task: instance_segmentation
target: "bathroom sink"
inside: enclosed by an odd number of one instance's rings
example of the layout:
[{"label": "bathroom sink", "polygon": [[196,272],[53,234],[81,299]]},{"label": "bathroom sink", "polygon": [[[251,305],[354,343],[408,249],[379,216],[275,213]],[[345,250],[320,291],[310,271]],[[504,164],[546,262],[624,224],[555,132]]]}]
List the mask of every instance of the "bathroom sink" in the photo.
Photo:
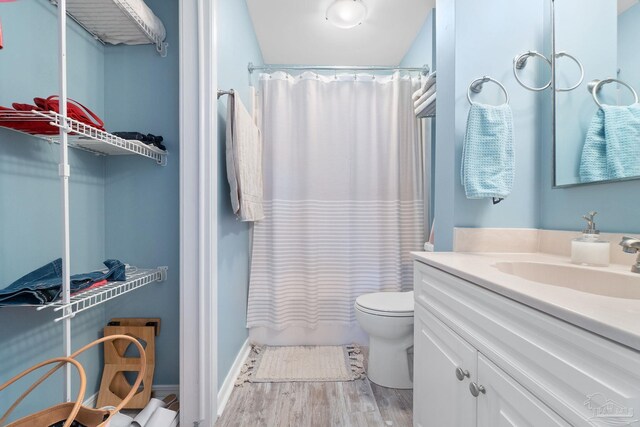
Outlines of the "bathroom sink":
[{"label": "bathroom sink", "polygon": [[545,284],[573,289],[582,292],[611,297],[627,299],[640,299],[640,275],[626,274],[606,269],[601,270],[577,266],[527,262],[499,262],[494,265],[499,271],[531,281]]}]

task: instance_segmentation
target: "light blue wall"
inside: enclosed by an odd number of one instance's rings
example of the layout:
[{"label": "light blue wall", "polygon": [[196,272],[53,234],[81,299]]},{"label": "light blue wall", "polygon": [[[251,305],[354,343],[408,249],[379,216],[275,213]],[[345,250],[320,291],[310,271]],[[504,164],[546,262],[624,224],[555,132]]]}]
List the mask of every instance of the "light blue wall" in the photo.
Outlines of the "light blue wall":
[{"label": "light blue wall", "polygon": [[[61,227],[60,186],[57,171],[59,147],[40,140],[0,128],[0,289],[23,275],[61,255]],[[34,96],[45,97],[58,92],[57,33],[57,9],[46,0],[0,3],[0,16],[3,25],[4,47],[0,52],[0,105],[10,106],[13,101],[31,103]],[[70,150],[71,177],[70,185],[72,272],[82,272],[101,268],[105,255],[105,174],[104,159],[76,150]],[[29,308],[0,308],[0,383],[24,369],[47,358],[59,356],[63,353],[61,324],[53,322],[55,315],[49,311],[39,312]],[[104,68],[103,47],[75,25],[70,25],[68,34],[69,56],[69,96],[87,105],[100,116],[104,115]],[[74,349],[98,337],[106,318],[105,307],[79,314],[73,321]],[[16,415],[20,416],[46,405],[59,402],[62,396],[62,381],[59,376],[45,384],[17,410]],[[88,373],[90,394],[97,390],[102,364],[100,351],[96,349],[81,360]],[[24,390],[15,386],[0,397],[0,414]]]},{"label": "light blue wall", "polygon": [[431,71],[435,70],[434,60],[435,58],[435,45],[436,41],[434,32],[435,28],[435,9],[432,9],[428,14],[422,27],[421,28],[412,44],[400,63],[400,67],[419,67],[425,64],[430,66]]},{"label": "light blue wall", "polygon": [[[555,3],[556,29],[555,42],[556,52],[565,51],[576,56],[582,62],[585,72],[584,80],[581,86],[573,91],[556,93],[557,128],[556,133],[558,142],[556,152],[557,163],[561,166],[556,173],[556,181],[558,185],[574,184],[579,182],[579,166],[586,133],[590,123],[598,108],[591,95],[586,89],[587,83],[595,79],[602,79],[616,76],[618,64],[617,57],[617,4],[611,0],[589,0],[588,5],[582,0],[560,0]],[[563,88],[574,86],[580,77],[577,65],[569,58],[558,58],[556,71],[557,87]],[[617,103],[611,95],[616,93],[614,85],[608,85],[601,90],[599,97],[606,103]]]},{"label": "light blue wall", "polygon": [[[615,183],[582,185],[577,187],[559,188],[553,189],[553,136],[551,124],[551,110],[548,108],[542,111],[542,122],[546,136],[542,143],[543,154],[540,165],[542,182],[540,226],[547,229],[572,230],[580,230],[585,226],[581,216],[592,209],[598,211],[597,224],[599,229],[604,232],[640,233],[640,222],[635,214],[640,208],[640,199],[635,195],[640,194],[640,180]],[[636,6],[626,13],[637,13],[640,8]],[[545,106],[550,106],[551,99],[546,97]],[[620,25],[624,26],[625,19],[621,18]],[[636,23],[631,29],[637,31],[638,27]],[[632,58],[638,58],[635,49]],[[636,42],[638,38],[631,38],[632,43]]]},{"label": "light blue wall", "polygon": [[620,70],[619,78],[633,86],[636,90],[640,90],[640,57],[637,50],[638,42],[640,39],[640,4],[637,4],[630,8],[618,17],[618,64]]},{"label": "light blue wall", "polygon": [[[542,50],[544,2],[532,2],[501,0],[482,2],[471,0],[438,0],[436,7],[437,15],[437,41],[438,85],[435,212],[436,230],[436,246],[438,250],[449,250],[452,246],[452,228],[456,226],[467,227],[534,227],[538,226],[540,189],[538,168],[540,132],[537,110],[539,99],[536,94],[520,87],[512,74],[512,60],[517,54],[530,50]],[[469,105],[466,97],[468,86],[473,79],[489,74],[503,83],[509,92],[513,111],[516,158],[516,176],[512,194],[495,207],[490,200],[467,200],[460,179],[461,154]],[[475,97],[477,101],[494,104],[503,102],[502,92],[495,85],[486,84],[482,93]],[[529,67],[530,78],[537,79],[536,68]]]},{"label": "light blue wall", "polygon": [[545,163],[543,167],[547,178],[543,182],[543,189],[541,227],[546,229],[569,230],[577,231],[584,229],[584,220],[580,217],[591,210],[599,212],[596,221],[598,228],[604,232],[633,233],[640,234],[640,222],[636,214],[640,208],[640,201],[637,197],[640,192],[640,180],[606,184],[595,184],[566,188],[551,189],[551,167],[552,159],[550,150],[546,150]]},{"label": "light blue wall", "polygon": [[[218,103],[219,136],[218,191],[218,349],[218,372],[219,386],[223,382],[248,334],[246,327],[246,313],[249,277],[250,233],[250,224],[238,221],[232,211],[230,200],[225,161],[226,121],[226,97],[222,97]],[[232,88],[240,94],[242,101],[248,109],[251,105],[250,100],[247,66],[250,61],[259,66],[263,61],[245,0],[220,0],[218,4],[217,25],[218,47],[218,88],[227,90]]]},{"label": "light blue wall", "polygon": [[[435,71],[435,49],[436,45],[435,28],[435,9],[432,9],[428,14],[423,25],[420,29],[416,37],[399,65],[402,67],[420,67],[426,64],[429,65],[431,72]],[[430,197],[428,214],[425,219],[426,221],[425,228],[429,234],[434,213],[433,195],[435,190],[435,181],[434,177],[435,165],[435,156],[430,155],[431,165],[430,173],[425,173],[425,188],[430,188],[430,194],[426,197]],[[425,141],[431,153],[435,153],[435,134],[436,128],[434,119],[422,119],[425,124],[425,131],[430,137]],[[425,156],[429,158],[429,153],[425,149]]]},{"label": "light blue wall", "polygon": [[169,46],[167,58],[160,57],[152,45],[130,46],[109,46],[105,48],[105,106],[108,129],[114,131],[137,131],[163,136],[169,154],[167,167],[158,166],[154,161],[133,156],[109,157],[106,162],[106,253],[108,257],[116,257],[139,267],[169,266],[168,277],[165,282],[150,285],[128,296],[117,299],[108,304],[110,317],[160,317],[162,321],[161,333],[156,342],[156,359],[155,382],[159,384],[179,384],[179,67],[179,40],[178,1],[145,0],[165,25]]},{"label": "light blue wall", "polygon": [[436,249],[440,251],[451,250],[453,243],[453,229],[455,225],[454,210],[454,197],[455,191],[460,191],[457,175],[454,170],[456,148],[455,143],[455,112],[456,104],[455,100],[456,44],[455,0],[436,0],[436,61],[438,68],[436,111],[436,144],[434,153],[435,161],[434,179],[435,183],[434,200],[434,217],[435,225],[434,229]]},{"label": "light blue wall", "polygon": [[[437,0],[436,19],[438,78],[435,214],[436,220],[436,246],[438,250],[451,250],[453,227],[539,227],[553,229],[580,230],[583,226],[580,216],[590,210],[600,211],[598,226],[602,231],[640,233],[640,223],[634,214],[640,209],[640,199],[633,196],[640,191],[640,181],[592,185],[557,189],[553,189],[553,137],[550,92],[532,93],[517,85],[511,72],[511,61],[516,54],[529,50],[550,51],[550,10],[548,1],[532,2],[493,1],[488,3],[469,0]],[[486,73],[503,81],[509,91],[514,117],[516,153],[516,179],[513,194],[495,207],[488,201],[467,200],[460,182],[459,173],[462,139],[464,134],[468,107],[466,93],[469,81]],[[542,83],[547,76],[541,67],[527,67],[528,78]],[[498,101],[497,91],[487,85],[482,100]]]}]

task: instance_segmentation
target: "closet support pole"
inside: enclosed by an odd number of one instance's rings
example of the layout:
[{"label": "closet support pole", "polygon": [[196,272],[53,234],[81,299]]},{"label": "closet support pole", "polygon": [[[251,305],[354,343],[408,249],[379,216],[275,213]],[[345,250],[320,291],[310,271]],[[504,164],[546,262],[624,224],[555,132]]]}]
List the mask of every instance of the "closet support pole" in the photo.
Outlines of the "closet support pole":
[{"label": "closet support pole", "polygon": [[[66,0],[58,0],[59,40],[59,83],[60,87],[59,100],[59,111],[64,121],[64,125],[60,129],[60,153],[59,174],[61,181],[61,201],[63,226],[62,231],[62,240],[63,244],[62,253],[62,302],[67,305],[70,301],[70,247],[69,218],[69,179],[70,171],[68,159],[67,118],[67,85],[66,36]],[[63,351],[66,356],[71,355],[71,318],[65,318],[63,322]],[[64,391],[65,401],[71,401],[71,370],[69,364],[66,364],[64,374]],[[65,311],[70,309],[65,307]]]}]

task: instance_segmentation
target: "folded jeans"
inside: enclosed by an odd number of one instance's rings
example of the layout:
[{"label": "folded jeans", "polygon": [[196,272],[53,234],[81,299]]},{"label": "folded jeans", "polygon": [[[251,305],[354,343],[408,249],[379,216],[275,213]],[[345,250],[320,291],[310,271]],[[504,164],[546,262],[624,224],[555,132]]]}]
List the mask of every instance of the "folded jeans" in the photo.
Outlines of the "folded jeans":
[{"label": "folded jeans", "polygon": [[[7,305],[18,305],[22,304],[41,305],[53,301],[59,297],[62,291],[62,260],[59,258],[27,274],[0,291],[0,306]],[[72,293],[86,289],[96,283],[104,280],[111,281],[121,281],[126,280],[125,270],[127,266],[118,260],[111,259],[104,261],[107,270],[71,275],[70,289]]]}]

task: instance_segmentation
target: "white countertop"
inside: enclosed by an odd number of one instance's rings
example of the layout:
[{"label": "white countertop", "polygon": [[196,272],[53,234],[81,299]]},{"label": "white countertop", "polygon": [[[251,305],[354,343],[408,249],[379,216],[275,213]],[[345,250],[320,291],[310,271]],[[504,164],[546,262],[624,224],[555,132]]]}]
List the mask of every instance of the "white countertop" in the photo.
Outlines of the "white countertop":
[{"label": "white countertop", "polygon": [[[592,294],[558,286],[539,283],[502,272],[492,265],[502,261],[522,261],[575,266],[579,268],[603,270],[597,267],[579,267],[570,263],[570,258],[542,253],[511,253],[413,252],[414,259],[463,279],[592,332],[640,351],[640,299],[625,299]],[[608,269],[636,277],[640,287],[640,274],[630,273],[630,265],[612,265]]]}]

